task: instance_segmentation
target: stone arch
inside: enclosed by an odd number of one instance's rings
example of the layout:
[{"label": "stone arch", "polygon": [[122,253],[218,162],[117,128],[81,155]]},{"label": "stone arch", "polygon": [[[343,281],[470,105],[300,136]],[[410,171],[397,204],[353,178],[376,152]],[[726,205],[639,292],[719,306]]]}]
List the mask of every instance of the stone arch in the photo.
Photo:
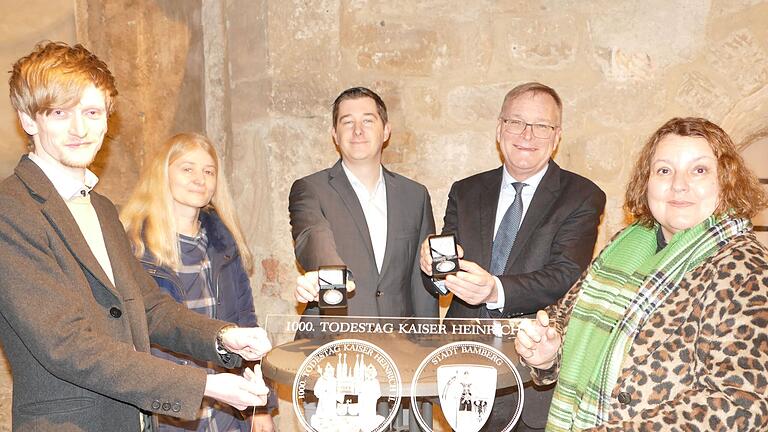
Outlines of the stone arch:
[{"label": "stone arch", "polygon": [[[721,126],[730,134],[746,161],[748,166],[757,174],[764,186],[768,191],[768,85],[758,91],[738,102],[725,117]],[[756,232],[764,244],[768,245],[768,210],[765,210],[753,219]]]},{"label": "stone arch", "polygon": [[741,151],[762,139],[768,138],[768,86],[764,86],[759,90],[736,103],[730,111],[725,116],[721,125],[731,136]]}]

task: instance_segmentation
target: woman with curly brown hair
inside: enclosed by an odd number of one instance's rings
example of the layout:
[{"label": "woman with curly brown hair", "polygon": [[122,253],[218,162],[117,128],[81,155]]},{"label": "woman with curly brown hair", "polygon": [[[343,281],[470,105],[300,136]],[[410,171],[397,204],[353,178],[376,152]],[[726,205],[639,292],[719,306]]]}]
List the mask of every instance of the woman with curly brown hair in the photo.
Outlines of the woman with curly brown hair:
[{"label": "woman with curly brown hair", "polygon": [[768,339],[764,331],[768,317],[768,250],[755,238],[749,218],[766,206],[766,195],[755,177],[746,167],[730,137],[719,126],[700,118],[673,118],[656,131],[642,149],[627,188],[625,207],[635,221],[612,239],[566,296],[557,304],[521,324],[515,344],[522,362],[530,367],[533,379],[543,384],[558,381],[548,419],[547,431],[705,430],[710,431],[761,430],[768,421]]}]

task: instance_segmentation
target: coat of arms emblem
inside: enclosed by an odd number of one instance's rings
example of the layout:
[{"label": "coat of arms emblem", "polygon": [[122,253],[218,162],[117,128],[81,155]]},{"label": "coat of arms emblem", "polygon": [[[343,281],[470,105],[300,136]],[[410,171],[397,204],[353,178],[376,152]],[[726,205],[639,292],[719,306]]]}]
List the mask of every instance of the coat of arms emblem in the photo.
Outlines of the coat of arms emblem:
[{"label": "coat of arms emblem", "polygon": [[497,376],[497,370],[490,366],[460,364],[456,365],[442,365],[437,368],[437,378],[440,403],[446,419],[455,432],[478,432],[487,421],[495,396]]}]

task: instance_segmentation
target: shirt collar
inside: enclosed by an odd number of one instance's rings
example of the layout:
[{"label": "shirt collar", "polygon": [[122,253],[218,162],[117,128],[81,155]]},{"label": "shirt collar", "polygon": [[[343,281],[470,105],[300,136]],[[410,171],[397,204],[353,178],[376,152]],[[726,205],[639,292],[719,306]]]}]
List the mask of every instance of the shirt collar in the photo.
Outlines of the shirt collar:
[{"label": "shirt collar", "polygon": [[383,169],[381,165],[379,167],[379,178],[374,188],[372,193],[369,194],[366,187],[354,174],[346,165],[342,160],[341,164],[344,171],[348,178],[354,190],[358,190],[365,191],[369,196],[374,196],[383,188],[385,188],[383,173]]},{"label": "shirt collar", "polygon": [[[523,182],[528,186],[528,190],[531,191],[536,189],[542,180],[548,169],[550,163],[547,163],[543,168],[532,176],[527,179]],[[502,187],[510,187],[513,182],[518,182],[507,170],[506,166],[503,166],[503,180]]]},{"label": "shirt collar", "polygon": [[74,178],[58,166],[40,157],[33,152],[28,153],[28,158],[39,167],[52,183],[59,194],[66,202],[74,198],[87,196],[100,180],[93,172],[86,168],[85,171],[84,182]]}]

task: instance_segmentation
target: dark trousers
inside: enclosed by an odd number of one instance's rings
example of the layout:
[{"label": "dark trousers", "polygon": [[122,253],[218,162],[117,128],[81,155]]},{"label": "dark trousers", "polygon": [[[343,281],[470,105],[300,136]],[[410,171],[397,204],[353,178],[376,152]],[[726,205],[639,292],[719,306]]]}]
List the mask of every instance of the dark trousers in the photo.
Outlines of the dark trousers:
[{"label": "dark trousers", "polygon": [[[525,386],[523,412],[514,429],[515,432],[543,431],[545,427],[552,395],[554,391],[554,385],[543,387],[535,387],[531,384]],[[513,413],[517,408],[519,396],[516,389],[506,389],[497,391],[491,413],[481,432],[501,432],[510,420]]]},{"label": "dark trousers", "polygon": [[513,430],[515,432],[541,432],[545,430],[544,428],[531,428],[526,425],[523,421],[519,421]]}]

